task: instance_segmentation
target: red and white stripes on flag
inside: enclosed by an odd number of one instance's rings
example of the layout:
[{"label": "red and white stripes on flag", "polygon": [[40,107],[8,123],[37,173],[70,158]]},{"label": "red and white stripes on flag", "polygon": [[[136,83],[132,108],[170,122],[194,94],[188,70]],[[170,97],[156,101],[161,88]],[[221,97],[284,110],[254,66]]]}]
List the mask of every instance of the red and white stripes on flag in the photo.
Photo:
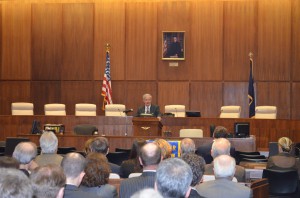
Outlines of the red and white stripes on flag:
[{"label": "red and white stripes on flag", "polygon": [[102,91],[101,95],[104,97],[103,104],[103,111],[106,104],[113,104],[112,97],[111,79],[110,72],[110,57],[108,49],[106,52],[106,66],[104,74],[103,84],[102,87]]}]

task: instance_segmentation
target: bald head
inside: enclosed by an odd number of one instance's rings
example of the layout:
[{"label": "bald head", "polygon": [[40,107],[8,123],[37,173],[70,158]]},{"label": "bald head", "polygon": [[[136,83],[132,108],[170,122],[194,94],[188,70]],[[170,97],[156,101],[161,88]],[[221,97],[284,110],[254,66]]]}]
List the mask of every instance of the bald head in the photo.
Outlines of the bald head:
[{"label": "bald head", "polygon": [[213,158],[215,158],[220,155],[230,155],[230,149],[231,145],[229,141],[227,139],[223,138],[217,138],[219,139],[215,139],[212,145],[212,147],[211,154]]},{"label": "bald head", "polygon": [[216,178],[227,178],[231,180],[233,177],[235,173],[235,166],[236,164],[234,158],[228,155],[221,155],[217,157],[216,157],[213,162],[214,168],[214,173]]},{"label": "bald head", "polygon": [[195,144],[193,140],[189,138],[183,138],[185,139],[181,140],[181,154],[190,153],[195,153]]},{"label": "bald head", "polygon": [[37,148],[35,144],[31,142],[21,142],[16,146],[14,151],[13,153],[13,157],[19,161],[21,165],[22,164],[28,164],[36,157],[37,153]]},{"label": "bald head", "polygon": [[75,153],[68,153],[63,159],[61,163],[61,165],[67,178],[75,178],[79,176],[84,170],[86,164],[86,160],[85,159],[81,154]]},{"label": "bald head", "polygon": [[161,159],[161,150],[156,144],[152,143],[148,143],[142,147],[140,153],[140,155],[141,161],[144,167],[147,166],[154,165],[158,165],[160,163]]}]

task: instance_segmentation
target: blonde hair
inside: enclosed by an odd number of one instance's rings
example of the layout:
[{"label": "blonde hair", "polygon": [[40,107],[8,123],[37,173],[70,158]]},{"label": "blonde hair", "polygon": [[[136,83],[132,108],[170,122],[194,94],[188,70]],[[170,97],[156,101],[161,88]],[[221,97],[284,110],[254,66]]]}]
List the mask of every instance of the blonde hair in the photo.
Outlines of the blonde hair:
[{"label": "blonde hair", "polygon": [[162,139],[155,139],[154,143],[158,145],[161,148],[161,152],[164,160],[165,159],[170,158],[172,153],[172,147],[166,140]]},{"label": "blonde hair", "polygon": [[287,137],[281,137],[278,141],[278,145],[281,147],[284,152],[290,152],[292,144],[293,144],[292,140]]}]

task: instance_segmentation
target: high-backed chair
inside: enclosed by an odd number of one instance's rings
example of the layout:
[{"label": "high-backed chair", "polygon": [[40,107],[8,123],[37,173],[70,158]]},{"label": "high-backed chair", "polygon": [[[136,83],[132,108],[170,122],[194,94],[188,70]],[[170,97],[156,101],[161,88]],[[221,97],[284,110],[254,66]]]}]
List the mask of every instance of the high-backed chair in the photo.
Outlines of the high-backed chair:
[{"label": "high-backed chair", "polygon": [[78,116],[96,116],[96,105],[94,104],[83,103],[79,103],[75,105],[75,115]]},{"label": "high-backed chair", "polygon": [[60,116],[64,116],[66,115],[65,104],[62,104],[55,103],[51,104],[46,104],[44,105],[45,115],[51,115]]},{"label": "high-backed chair", "polygon": [[179,131],[180,135],[179,133],[180,137],[186,138],[184,137],[191,138],[203,138],[203,130],[201,129],[180,129],[180,133]]},{"label": "high-backed chair", "polygon": [[96,126],[88,124],[82,124],[80,125],[76,125],[74,128],[74,133],[78,135],[92,135],[97,131],[98,133],[98,128]]},{"label": "high-backed chair", "polygon": [[255,109],[255,118],[260,119],[276,119],[277,115],[277,107],[275,106],[257,106]]},{"label": "high-backed chair", "polygon": [[21,142],[28,142],[30,141],[29,138],[15,137],[7,137],[6,140],[5,151],[5,155],[8,156],[12,156],[13,153],[16,146]]},{"label": "high-backed chair", "polygon": [[220,118],[240,118],[241,108],[240,106],[222,106],[221,109]]},{"label": "high-backed chair", "polygon": [[33,103],[21,102],[15,102],[17,103],[12,103],[11,105],[12,115],[34,115],[34,107]]},{"label": "high-backed chair", "polygon": [[165,108],[165,113],[171,113],[175,115],[175,117],[185,117],[185,105],[166,105]]},{"label": "high-backed chair", "polygon": [[105,116],[126,116],[126,113],[124,112],[125,110],[125,105],[121,104],[108,104],[106,105],[105,106]]}]

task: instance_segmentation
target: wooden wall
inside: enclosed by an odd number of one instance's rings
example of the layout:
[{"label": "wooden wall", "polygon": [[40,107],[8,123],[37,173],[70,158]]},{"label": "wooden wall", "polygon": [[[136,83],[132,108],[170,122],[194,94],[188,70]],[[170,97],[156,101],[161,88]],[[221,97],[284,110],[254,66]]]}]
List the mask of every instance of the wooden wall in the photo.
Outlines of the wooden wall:
[{"label": "wooden wall", "polygon": [[[217,117],[221,105],[242,105],[242,117],[248,117],[248,104],[247,96],[249,69],[249,52],[254,52],[254,73],[257,95],[257,105],[276,105],[278,109],[278,118],[287,119],[300,119],[300,0],[294,0],[169,0],[32,0],[12,1],[0,1],[0,62],[0,115],[10,115],[10,102],[26,101],[35,103],[35,114],[43,115],[43,105],[47,103],[66,103],[68,115],[74,114],[76,103],[84,102],[97,104],[99,116],[105,114],[101,109],[103,98],[100,94],[105,63],[105,43],[111,43],[111,72],[114,103],[123,103],[129,108],[136,109],[142,103],[141,94],[148,92],[152,94],[154,102],[160,105],[163,112],[165,104],[185,104],[187,109],[200,110],[203,117]],[[178,62],[179,67],[169,67],[170,61],[161,60],[162,31],[185,31],[186,59]]]}]

